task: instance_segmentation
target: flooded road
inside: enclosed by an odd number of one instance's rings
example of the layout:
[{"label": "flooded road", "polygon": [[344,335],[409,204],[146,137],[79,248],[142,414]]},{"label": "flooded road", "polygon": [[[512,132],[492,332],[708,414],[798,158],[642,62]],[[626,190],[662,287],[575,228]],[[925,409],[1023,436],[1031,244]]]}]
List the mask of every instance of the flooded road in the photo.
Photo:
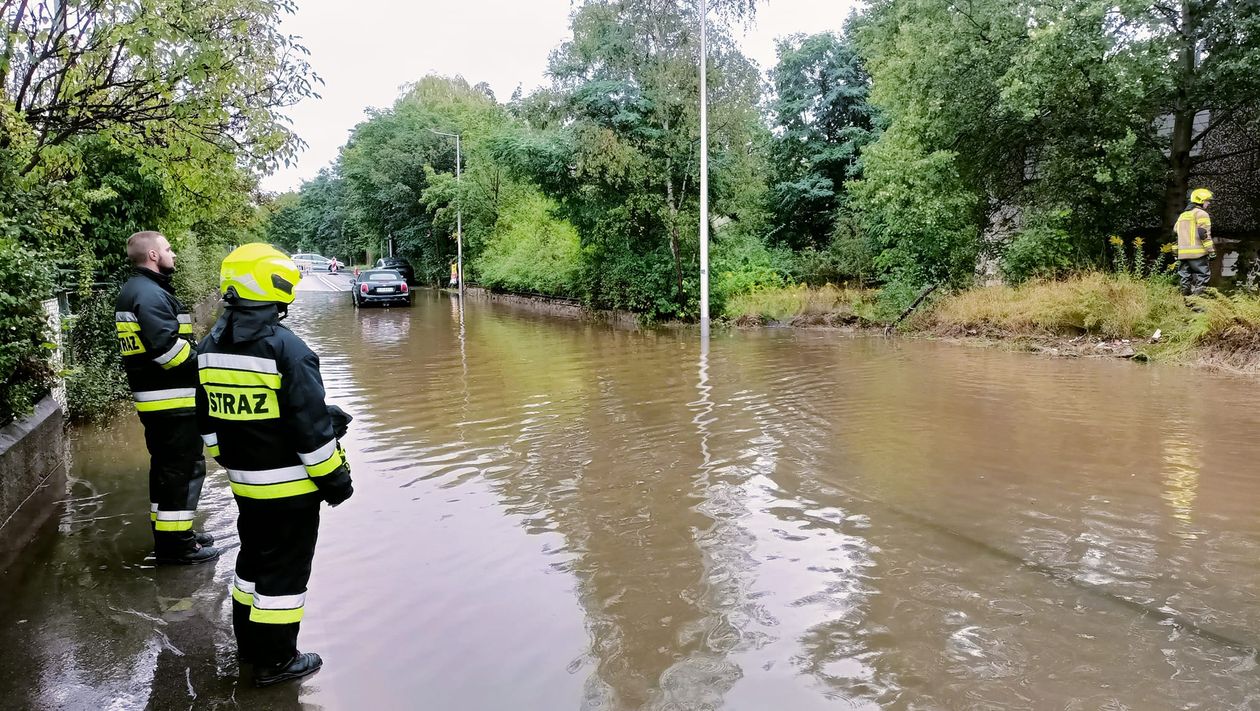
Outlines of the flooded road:
[{"label": "flooded road", "polygon": [[[346,441],[355,479],[356,497],[323,517],[300,646],[324,655],[325,669],[302,684],[259,691],[238,679],[228,593],[235,548],[210,569],[154,569],[143,562],[150,544],[143,441],[134,416],[75,432],[72,482],[64,510],[20,561],[0,576],[0,705],[6,708],[151,709],[1227,709],[1260,708],[1260,501],[1257,388],[1254,380],[1118,362],[1058,360],[946,345],[784,330],[717,333],[703,358],[695,331],[627,332],[470,302],[463,317],[446,295],[420,291],[414,307],[355,311],[344,294],[303,293],[288,322],[321,354],[330,399],[356,416]],[[206,528],[232,547],[235,512],[223,472],[212,464],[202,508]]]}]

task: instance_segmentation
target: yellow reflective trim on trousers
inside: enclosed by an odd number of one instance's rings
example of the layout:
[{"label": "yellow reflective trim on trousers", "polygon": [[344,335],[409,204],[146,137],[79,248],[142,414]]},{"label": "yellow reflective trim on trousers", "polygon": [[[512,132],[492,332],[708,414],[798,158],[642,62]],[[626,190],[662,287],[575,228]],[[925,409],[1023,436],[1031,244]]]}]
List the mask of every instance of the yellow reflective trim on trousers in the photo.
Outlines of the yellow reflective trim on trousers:
[{"label": "yellow reflective trim on trousers", "polygon": [[217,458],[220,454],[219,446],[217,445],[206,448],[209,455]]},{"label": "yellow reflective trim on trousers", "polygon": [[259,387],[226,386],[207,384],[203,387],[207,398],[209,416],[225,420],[252,420],[275,419],[280,417],[277,394],[275,390]]},{"label": "yellow reflective trim on trousers", "polygon": [[192,348],[190,344],[185,341],[179,353],[169,361],[161,365],[162,368],[168,370],[177,367],[186,361],[192,353]]},{"label": "yellow reflective trim on trousers", "polygon": [[243,484],[235,482],[230,482],[233,493],[244,498],[261,499],[270,499],[283,498],[317,492],[318,488],[311,480],[307,479],[278,484],[260,485]]},{"label": "yellow reflective trim on trousers", "polygon": [[303,616],[304,608],[300,608],[283,610],[270,610],[251,607],[249,618],[251,622],[266,624],[287,624],[300,622]]},{"label": "yellow reflective trim on trousers", "polygon": [[199,371],[199,380],[203,385],[209,384],[232,385],[246,387],[264,387],[277,390],[281,387],[281,376],[277,374],[209,367],[202,367]]},{"label": "yellow reflective trim on trousers", "polygon": [[150,517],[151,515],[151,522],[156,522],[157,520],[157,513],[155,512],[151,512]]},{"label": "yellow reflective trim on trousers", "polygon": [[244,605],[252,607],[253,597],[252,593],[247,593],[239,589],[234,584],[230,586],[233,599],[237,602]]},{"label": "yellow reflective trim on trousers", "polygon": [[185,324],[181,323],[178,329],[178,333],[181,335],[193,335],[193,328],[191,324]]},{"label": "yellow reflective trim on trousers", "polygon": [[175,398],[163,400],[144,402],[134,402],[138,412],[148,412],[187,408],[195,408],[195,397],[189,397],[187,398]]},{"label": "yellow reflective trim on trousers", "polygon": [[309,476],[313,477],[324,476],[340,467],[345,462],[344,455],[339,447],[329,458],[318,464],[310,466],[306,466],[306,470]]},{"label": "yellow reflective trim on trousers", "polygon": [[191,530],[193,526],[193,521],[189,520],[181,521],[154,521],[155,531],[178,531]]}]

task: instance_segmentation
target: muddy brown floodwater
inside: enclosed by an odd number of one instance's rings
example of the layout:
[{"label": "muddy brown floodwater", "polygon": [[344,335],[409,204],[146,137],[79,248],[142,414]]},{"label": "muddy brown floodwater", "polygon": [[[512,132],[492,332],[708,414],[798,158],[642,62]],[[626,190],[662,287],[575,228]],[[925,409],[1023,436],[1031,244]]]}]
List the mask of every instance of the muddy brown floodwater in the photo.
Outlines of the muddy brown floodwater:
[{"label": "muddy brown floodwater", "polygon": [[[357,416],[346,442],[356,482],[356,497],[324,515],[300,643],[325,657],[325,669],[304,683],[258,691],[241,682],[229,622],[233,548],[213,567],[156,570],[144,562],[150,541],[143,441],[134,415],[75,430],[71,484],[59,514],[0,581],[0,707],[26,709],[838,709],[1260,709],[1260,561],[1259,390],[1255,380],[1120,362],[1059,360],[982,349],[788,330],[717,333],[703,357],[695,330],[625,331],[473,301],[464,313],[444,294],[421,291],[412,308],[354,310],[345,294],[303,293],[288,323],[321,354],[330,399]],[[198,523],[233,547],[235,511],[222,470],[213,465]]]}]

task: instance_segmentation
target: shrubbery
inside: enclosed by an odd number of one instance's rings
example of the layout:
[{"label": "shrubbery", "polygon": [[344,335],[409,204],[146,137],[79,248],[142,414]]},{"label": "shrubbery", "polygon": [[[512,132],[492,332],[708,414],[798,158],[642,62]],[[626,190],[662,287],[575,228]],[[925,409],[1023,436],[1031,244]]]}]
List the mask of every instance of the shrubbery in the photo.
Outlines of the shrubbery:
[{"label": "shrubbery", "polygon": [[581,264],[581,249],[577,232],[570,224],[551,215],[554,202],[535,192],[502,212],[495,233],[488,239],[476,263],[476,277],[481,284],[490,288],[558,296],[573,296]]},{"label": "shrubbery", "polygon": [[123,272],[110,280],[110,286],[81,298],[75,306],[75,313],[67,323],[64,351],[68,410],[72,418],[92,419],[104,417],[113,412],[119,401],[128,398],[129,391],[120,357],[114,317],[116,297]]},{"label": "shrubbery", "polygon": [[0,425],[30,414],[34,405],[52,386],[55,376],[49,358],[53,346],[49,321],[42,302],[52,295],[52,269],[33,252],[11,239],[0,239]]}]

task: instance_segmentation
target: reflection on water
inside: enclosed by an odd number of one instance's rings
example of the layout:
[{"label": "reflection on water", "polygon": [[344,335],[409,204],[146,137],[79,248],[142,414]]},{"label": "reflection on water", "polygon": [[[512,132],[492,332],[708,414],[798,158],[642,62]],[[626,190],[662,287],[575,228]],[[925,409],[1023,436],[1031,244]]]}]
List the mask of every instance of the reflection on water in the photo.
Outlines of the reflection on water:
[{"label": "reflection on water", "polygon": [[[23,708],[277,708],[642,709],[1245,708],[1260,704],[1253,649],[1260,640],[1260,525],[1251,441],[1259,423],[1250,380],[1196,374],[1191,401],[1184,371],[1120,363],[1059,361],[982,350],[788,331],[719,332],[702,342],[693,331],[628,332],[420,292],[413,308],[354,309],[342,298],[304,293],[288,322],[320,352],[329,396],[356,416],[347,442],[356,481],[356,498],[324,516],[302,643],[326,656],[326,670],[303,684],[261,693],[239,683],[225,595],[234,552],[212,569],[156,570],[144,564],[148,536],[143,447],[133,417],[76,433],[74,481],[58,525],[1,578],[0,642],[30,654],[0,657],[0,692]],[[234,512],[221,470],[206,494],[207,527],[232,547]]]}]

